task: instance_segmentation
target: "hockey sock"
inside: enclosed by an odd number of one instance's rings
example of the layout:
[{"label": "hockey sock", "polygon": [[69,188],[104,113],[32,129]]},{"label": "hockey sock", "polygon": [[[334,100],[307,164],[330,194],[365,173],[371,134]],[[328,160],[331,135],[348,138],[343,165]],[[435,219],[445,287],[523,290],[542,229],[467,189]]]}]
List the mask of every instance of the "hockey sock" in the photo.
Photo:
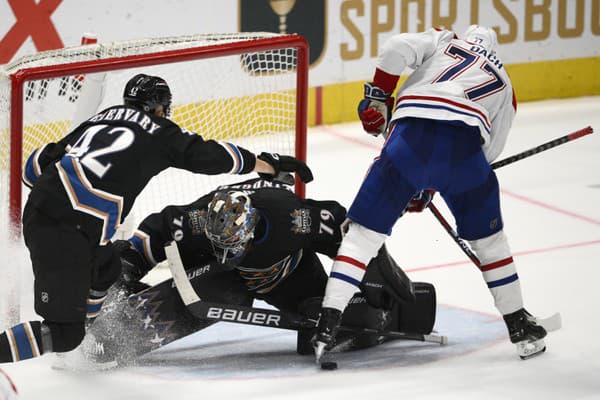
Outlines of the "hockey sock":
[{"label": "hockey sock", "polygon": [[479,268],[482,271],[483,277],[494,299],[495,305],[499,312],[503,315],[509,314],[523,308],[523,302],[519,278],[516,269],[508,244],[506,236],[502,230],[492,235],[482,239],[468,241],[481,262]]},{"label": "hockey sock", "polygon": [[28,359],[40,356],[43,352],[41,328],[41,322],[37,321],[31,321],[18,324],[0,334],[0,363],[7,362],[14,362]]},{"label": "hockey sock", "polygon": [[348,231],[343,240],[333,265],[332,269],[327,285],[323,302],[323,307],[334,308],[343,311],[354,294],[361,289],[359,287],[365,273],[366,267],[371,259],[376,256],[379,250],[385,241],[386,235],[373,231],[355,223],[351,223]]},{"label": "hockey sock", "polygon": [[98,315],[107,296],[107,291],[99,291],[90,289],[89,294],[87,301],[87,309],[86,318],[93,321]]}]

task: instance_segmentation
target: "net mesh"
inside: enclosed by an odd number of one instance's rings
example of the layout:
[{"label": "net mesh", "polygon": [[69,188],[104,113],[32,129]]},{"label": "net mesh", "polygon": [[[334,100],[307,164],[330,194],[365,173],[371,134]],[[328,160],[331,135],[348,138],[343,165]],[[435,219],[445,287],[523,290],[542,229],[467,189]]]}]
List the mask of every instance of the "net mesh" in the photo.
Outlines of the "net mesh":
[{"label": "net mesh", "polygon": [[[234,34],[213,34],[147,39],[89,45],[44,52],[23,57],[0,68],[0,253],[14,256],[15,262],[3,264],[0,270],[0,325],[8,326],[18,319],[19,294],[23,286],[29,287],[22,292],[31,293],[31,279],[19,279],[20,274],[27,269],[17,265],[18,258],[28,264],[23,245],[9,240],[9,182],[21,179],[10,165],[11,157],[18,157],[22,166],[33,150],[49,142],[57,141],[78,124],[106,107],[121,103],[125,82],[138,73],[160,76],[167,81],[173,94],[173,120],[183,128],[209,139],[233,142],[257,153],[261,151],[295,154],[297,111],[297,64],[298,50],[293,46],[269,50],[264,41],[291,35],[264,33],[238,33]],[[127,237],[144,217],[170,204],[184,204],[192,201],[213,189],[218,185],[246,179],[252,176],[223,175],[209,176],[189,173],[182,170],[170,169],[153,178],[138,198],[128,218],[119,232],[119,237]],[[23,87],[23,107],[22,154],[11,155],[11,108],[11,76],[25,69],[117,58],[134,59],[141,55],[161,53],[160,60],[149,66],[118,69],[100,73],[78,74],[27,81]],[[203,48],[217,49],[228,43],[248,42],[250,49],[236,55],[209,56],[191,61],[174,61],[172,56],[177,50]],[[251,50],[260,41],[260,51]],[[28,195],[27,190],[23,185],[23,200]]]},{"label": "net mesh", "polygon": [[[171,118],[183,128],[201,135],[205,138],[233,142],[255,152],[264,151],[295,154],[296,120],[296,73],[297,51],[294,47],[207,58],[182,62],[168,62],[169,51],[273,38],[281,35],[269,33],[238,33],[234,34],[212,34],[137,40],[89,45],[50,51],[24,57],[4,66],[0,74],[0,159],[3,218],[6,218],[7,190],[10,174],[10,76],[21,69],[161,52],[166,55],[161,64],[85,75],[73,75],[56,78],[27,81],[24,87],[23,132],[22,137],[23,151],[20,156],[22,165],[33,150],[47,143],[60,139],[74,126],[103,108],[122,103],[122,94],[126,81],[138,73],[160,76],[167,81],[173,94],[173,110]],[[190,202],[220,184],[245,179],[239,176],[220,175],[216,177],[203,176],[170,169],[154,178],[136,201],[128,225],[136,224],[150,212],[158,211],[168,204],[180,204]]]}]

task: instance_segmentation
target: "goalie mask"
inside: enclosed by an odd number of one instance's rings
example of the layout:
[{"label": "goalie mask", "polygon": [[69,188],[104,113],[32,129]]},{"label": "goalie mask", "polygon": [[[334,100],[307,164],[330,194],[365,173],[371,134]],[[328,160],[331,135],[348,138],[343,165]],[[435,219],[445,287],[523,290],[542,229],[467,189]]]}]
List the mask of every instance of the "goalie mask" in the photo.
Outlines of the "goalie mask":
[{"label": "goalie mask", "polygon": [[224,263],[228,260],[240,257],[244,254],[251,240],[254,236],[254,229],[259,219],[257,210],[251,206],[251,202],[249,196],[242,192],[232,192],[226,193],[222,192],[216,194],[208,206],[207,218],[205,228],[205,234],[211,243],[214,254],[220,263]]},{"label": "goalie mask", "polygon": [[123,97],[125,105],[133,106],[137,108],[140,108],[149,113],[154,113],[158,106],[162,105],[166,117],[170,117],[172,96],[170,89],[165,80],[159,77],[142,74],[138,74],[129,80],[125,87]]}]

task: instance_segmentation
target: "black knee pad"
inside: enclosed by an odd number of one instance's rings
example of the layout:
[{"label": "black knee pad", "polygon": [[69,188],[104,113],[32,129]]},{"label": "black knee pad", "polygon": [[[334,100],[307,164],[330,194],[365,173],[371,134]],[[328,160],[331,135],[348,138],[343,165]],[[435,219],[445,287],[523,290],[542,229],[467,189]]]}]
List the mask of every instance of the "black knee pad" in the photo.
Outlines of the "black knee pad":
[{"label": "black knee pad", "polygon": [[49,328],[52,341],[52,352],[67,352],[76,348],[82,341],[85,335],[85,325],[83,321],[81,322],[61,323],[48,321],[44,321],[44,324]]}]

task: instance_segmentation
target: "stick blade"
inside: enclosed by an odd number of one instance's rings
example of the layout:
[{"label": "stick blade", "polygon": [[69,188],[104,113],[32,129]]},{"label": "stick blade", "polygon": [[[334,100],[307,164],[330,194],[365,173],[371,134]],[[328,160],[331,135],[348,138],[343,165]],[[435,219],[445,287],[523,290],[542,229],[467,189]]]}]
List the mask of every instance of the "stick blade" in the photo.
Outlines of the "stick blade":
[{"label": "stick blade", "polygon": [[556,313],[546,318],[536,318],[536,323],[544,328],[548,332],[552,332],[558,330],[562,327],[562,318],[560,313]]}]

